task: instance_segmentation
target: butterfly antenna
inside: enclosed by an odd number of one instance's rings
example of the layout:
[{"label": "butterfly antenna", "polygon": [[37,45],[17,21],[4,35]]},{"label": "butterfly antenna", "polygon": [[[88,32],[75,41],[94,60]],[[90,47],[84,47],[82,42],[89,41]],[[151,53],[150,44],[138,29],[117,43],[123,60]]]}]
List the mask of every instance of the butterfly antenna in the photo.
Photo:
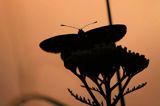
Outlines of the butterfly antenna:
[{"label": "butterfly antenna", "polygon": [[88,24],[87,24],[80,29],[82,29],[92,24],[94,24],[98,22],[96,21]]},{"label": "butterfly antenna", "polygon": [[64,26],[76,29],[80,29],[79,28],[67,25],[61,24],[61,26]]}]

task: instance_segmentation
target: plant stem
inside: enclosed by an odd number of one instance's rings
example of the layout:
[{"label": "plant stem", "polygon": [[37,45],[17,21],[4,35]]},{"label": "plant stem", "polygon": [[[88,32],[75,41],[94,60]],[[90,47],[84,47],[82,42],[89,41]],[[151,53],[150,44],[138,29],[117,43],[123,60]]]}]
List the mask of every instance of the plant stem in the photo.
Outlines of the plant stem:
[{"label": "plant stem", "polygon": [[[119,83],[119,92],[121,97],[120,102],[121,100],[121,106],[125,106],[125,101],[123,96],[123,92],[121,95],[122,87],[122,83]],[[120,69],[119,66],[116,72],[117,72],[117,81],[120,82],[121,81],[120,70]]]},{"label": "plant stem", "polygon": [[[106,2],[108,13],[109,24],[112,25],[112,19],[110,7],[109,0],[106,0]],[[121,106],[125,106],[125,101],[123,95],[121,98]],[[117,73],[117,80],[119,83],[120,79],[120,73],[118,68]],[[121,82],[119,85],[119,93],[122,88]]]},{"label": "plant stem", "polygon": [[112,105],[115,106],[117,103],[120,98],[121,100],[121,94],[122,96],[125,89],[129,83],[132,78],[133,77],[128,77],[128,78],[124,85],[122,89],[119,93],[118,97],[116,99],[113,103]]},{"label": "plant stem", "polygon": [[107,106],[111,106],[111,95],[110,82],[110,78],[106,81],[105,85],[106,93],[106,100],[105,98]]},{"label": "plant stem", "polygon": [[109,0],[106,0],[106,3],[108,12],[109,24],[112,25],[112,20],[110,8]]},{"label": "plant stem", "polygon": [[82,76],[78,76],[78,78],[82,81],[85,86],[85,87],[92,98],[96,105],[97,106],[102,106],[100,104],[90,89],[85,79],[86,78]]}]

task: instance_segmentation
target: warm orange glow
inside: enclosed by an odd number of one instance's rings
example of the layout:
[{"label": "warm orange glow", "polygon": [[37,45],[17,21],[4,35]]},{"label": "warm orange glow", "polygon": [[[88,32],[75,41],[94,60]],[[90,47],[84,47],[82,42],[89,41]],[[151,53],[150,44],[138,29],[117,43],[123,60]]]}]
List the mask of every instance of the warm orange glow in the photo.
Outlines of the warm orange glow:
[{"label": "warm orange glow", "polygon": [[[66,33],[77,33],[77,30],[60,26],[61,24],[65,24],[77,27],[80,27],[94,21],[98,21],[99,23],[88,26],[83,30],[87,30],[108,24],[108,21],[105,0],[13,0],[0,0],[0,37],[1,35],[0,44],[1,53],[0,58],[0,106],[4,106],[17,96],[21,94],[31,93],[36,92],[47,95],[62,101],[70,106],[84,106],[72,98],[67,91],[68,87],[82,95],[86,95],[86,92],[79,86],[81,83],[74,75],[63,67],[63,63],[57,54],[49,54],[43,51],[39,47],[39,42],[49,37]],[[110,0],[113,20],[113,23],[121,23],[127,25],[128,31],[125,37],[118,43],[128,47],[128,49],[139,52],[146,55],[150,60],[150,66],[131,81],[130,87],[146,81],[148,82],[146,87],[131,94],[125,97],[127,106],[160,106],[159,97],[160,83],[159,85],[160,67],[159,65],[160,61],[159,55],[160,51],[159,41],[160,37],[160,16],[159,12],[160,8],[160,0],[149,0],[151,1],[143,0]]]}]

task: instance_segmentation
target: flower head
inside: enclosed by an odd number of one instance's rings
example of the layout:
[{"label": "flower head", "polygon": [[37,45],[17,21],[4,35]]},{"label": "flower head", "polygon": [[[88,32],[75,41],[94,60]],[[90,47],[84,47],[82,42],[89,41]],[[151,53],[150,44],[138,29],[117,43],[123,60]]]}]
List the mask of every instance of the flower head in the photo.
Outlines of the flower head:
[{"label": "flower head", "polygon": [[65,67],[68,69],[69,69],[74,73],[76,73],[76,69],[79,69],[80,74],[84,76],[87,76],[93,79],[97,78],[99,75],[100,74],[107,76],[110,76],[114,74],[116,70],[115,71],[115,67],[122,67],[127,75],[134,75],[141,71],[148,66],[149,62],[149,60],[144,57],[146,56],[142,55],[139,55],[139,53],[136,53],[129,51],[128,52],[126,47],[122,48],[121,46],[110,46],[104,45],[102,46],[98,46],[91,49],[86,50],[82,50],[76,51],[70,54],[70,56],[64,60]]},{"label": "flower head", "polygon": [[127,52],[127,55],[125,55],[123,60],[122,63],[123,70],[125,71],[127,75],[132,76],[140,72],[146,68],[149,64],[149,59],[145,58],[145,56],[144,55],[140,55],[139,53],[132,52],[131,51]]}]

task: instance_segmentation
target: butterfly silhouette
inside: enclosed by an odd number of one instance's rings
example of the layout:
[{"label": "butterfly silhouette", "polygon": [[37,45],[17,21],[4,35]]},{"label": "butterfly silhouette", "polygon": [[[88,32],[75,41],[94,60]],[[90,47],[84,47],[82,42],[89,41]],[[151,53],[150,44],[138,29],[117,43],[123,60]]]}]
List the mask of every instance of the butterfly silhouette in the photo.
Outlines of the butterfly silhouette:
[{"label": "butterfly silhouette", "polygon": [[[125,25],[121,24],[114,24],[116,25],[111,25],[99,27],[85,32],[82,30],[84,27],[80,29],[76,28],[77,29],[79,30],[77,34],[68,34],[60,35],[49,38],[45,40],[40,43],[40,48],[47,52],[56,53],[60,53],[68,51],[74,51],[80,49],[88,49],[92,47],[97,44],[102,43],[108,44],[108,43],[112,42],[114,43],[118,41],[123,38],[126,33],[126,31],[127,27]],[[74,28],[76,27],[69,26],[67,27],[71,27]],[[68,25],[61,25],[63,26],[67,26]],[[96,23],[95,21],[94,23]]]}]

